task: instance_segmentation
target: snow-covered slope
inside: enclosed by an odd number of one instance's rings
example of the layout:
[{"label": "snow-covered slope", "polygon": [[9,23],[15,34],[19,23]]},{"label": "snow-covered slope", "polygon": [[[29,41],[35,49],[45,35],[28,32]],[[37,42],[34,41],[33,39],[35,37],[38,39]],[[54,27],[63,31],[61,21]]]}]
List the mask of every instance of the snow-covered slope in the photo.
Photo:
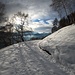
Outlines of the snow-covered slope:
[{"label": "snow-covered slope", "polygon": [[67,75],[69,74],[65,72],[58,67],[57,68],[56,64],[52,63],[46,58],[45,54],[41,49],[40,51],[40,47],[39,49],[37,42],[38,44],[38,41],[28,41],[30,42],[26,42],[13,45],[1,50],[0,51],[0,75]]},{"label": "snow-covered slope", "polygon": [[69,73],[71,74],[69,75],[75,75],[75,25],[70,25],[72,26],[68,26],[61,29],[49,36],[44,39],[39,43],[41,45],[39,45],[41,49],[45,51],[46,52],[50,53],[51,55],[51,60],[52,62],[60,64],[60,68],[62,68],[68,72]]},{"label": "snow-covered slope", "polygon": [[69,26],[59,30],[59,31],[56,32],[51,35],[40,41],[41,40],[37,41],[29,41],[16,44],[10,46],[0,50],[0,75],[75,75],[75,26],[73,25],[71,26]]}]

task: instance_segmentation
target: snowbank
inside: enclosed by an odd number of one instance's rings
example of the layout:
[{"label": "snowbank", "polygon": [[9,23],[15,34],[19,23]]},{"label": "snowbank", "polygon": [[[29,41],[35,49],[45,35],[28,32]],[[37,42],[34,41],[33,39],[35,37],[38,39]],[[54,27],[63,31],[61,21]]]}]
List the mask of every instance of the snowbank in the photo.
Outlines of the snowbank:
[{"label": "snowbank", "polygon": [[73,26],[70,26],[63,28],[58,31],[47,37],[41,41],[40,40],[36,41],[29,41],[16,44],[10,46],[0,50],[0,75],[75,75],[75,25],[71,25]]},{"label": "snowbank", "polygon": [[38,44],[39,41],[29,41],[27,42],[26,42],[15,44],[11,46],[5,48],[1,50],[0,51],[0,75],[68,75],[68,73],[67,73],[59,68],[60,67],[55,66],[58,64],[50,63],[49,60],[45,57],[45,53],[39,48],[37,44]]},{"label": "snowbank", "polygon": [[52,59],[52,61],[53,59],[55,63],[59,63],[64,66],[65,66],[66,70],[67,68],[70,73],[71,73],[71,72],[75,75],[75,71],[74,73],[75,69],[75,25],[70,25],[72,26],[68,26],[61,29],[47,37],[40,42],[39,45],[41,49],[48,52],[49,53],[51,53]]}]

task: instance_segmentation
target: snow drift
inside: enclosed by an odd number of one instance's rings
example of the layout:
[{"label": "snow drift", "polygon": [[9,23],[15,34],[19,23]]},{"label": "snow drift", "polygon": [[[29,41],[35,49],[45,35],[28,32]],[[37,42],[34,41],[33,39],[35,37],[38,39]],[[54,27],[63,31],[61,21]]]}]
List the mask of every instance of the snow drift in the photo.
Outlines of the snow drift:
[{"label": "snow drift", "polygon": [[[50,53],[52,57],[52,59],[55,63],[59,63],[67,69],[67,72],[68,70],[71,74],[72,71],[75,71],[75,25],[73,25],[65,27],[50,35],[44,39],[39,43],[40,48],[46,52]],[[72,73],[75,75],[75,72]]]}]

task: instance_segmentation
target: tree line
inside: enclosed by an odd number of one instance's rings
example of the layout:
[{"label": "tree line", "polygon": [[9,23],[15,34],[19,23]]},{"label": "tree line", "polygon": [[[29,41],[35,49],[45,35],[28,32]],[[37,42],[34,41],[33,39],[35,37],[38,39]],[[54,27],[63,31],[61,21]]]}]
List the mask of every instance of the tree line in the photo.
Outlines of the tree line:
[{"label": "tree line", "polygon": [[[64,27],[69,25],[75,24],[75,12],[72,12],[71,14],[67,15],[67,17],[64,17],[60,19],[59,24],[60,27]],[[68,18],[67,18],[68,17]]]},{"label": "tree line", "polygon": [[[60,19],[58,22],[58,19],[56,18],[54,19],[53,24],[52,32],[54,32],[61,28],[75,23],[75,8],[74,10],[75,4],[75,0],[52,0],[52,4],[49,6],[52,7],[53,11],[57,12]],[[57,19],[57,20],[56,21],[56,19]],[[59,23],[59,26],[58,24]]]}]

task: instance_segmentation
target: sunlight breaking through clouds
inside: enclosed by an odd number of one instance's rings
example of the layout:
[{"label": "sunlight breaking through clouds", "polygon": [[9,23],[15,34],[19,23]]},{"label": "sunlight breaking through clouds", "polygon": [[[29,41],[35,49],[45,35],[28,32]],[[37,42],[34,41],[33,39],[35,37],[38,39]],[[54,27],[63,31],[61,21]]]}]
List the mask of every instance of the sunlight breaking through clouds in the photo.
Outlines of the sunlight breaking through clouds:
[{"label": "sunlight breaking through clouds", "polygon": [[[36,20],[37,19],[41,21],[36,22],[38,23],[31,21],[30,23],[29,21],[29,26],[33,28],[34,29],[39,27],[48,26],[52,27],[52,21],[56,16],[57,18],[56,14],[58,13],[53,12],[51,8],[49,7],[52,2],[51,0],[0,0],[0,2],[2,2],[6,4],[6,11],[8,16],[11,16],[19,11],[24,12],[29,14],[29,19],[32,20]],[[19,23],[18,20],[17,22]]]},{"label": "sunlight breaking through clouds", "polygon": [[44,23],[43,19],[42,22],[40,19],[40,22],[31,22],[29,26],[30,28],[31,26],[33,30],[37,32],[51,32],[51,28],[53,27],[52,22],[52,20],[47,20],[47,21],[49,24]]}]

